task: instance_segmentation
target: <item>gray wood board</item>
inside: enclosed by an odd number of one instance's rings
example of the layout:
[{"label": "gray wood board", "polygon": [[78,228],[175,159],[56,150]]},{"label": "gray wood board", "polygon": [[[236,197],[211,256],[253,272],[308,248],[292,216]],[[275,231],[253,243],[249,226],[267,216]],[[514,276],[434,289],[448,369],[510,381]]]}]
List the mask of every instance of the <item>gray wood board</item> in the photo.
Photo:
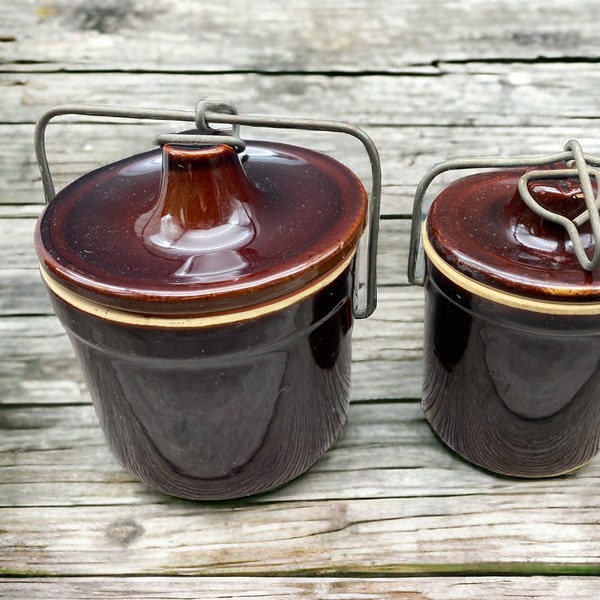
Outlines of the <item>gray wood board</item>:
[{"label": "gray wood board", "polygon": [[198,2],[183,0],[173,3],[144,0],[98,4],[81,1],[58,0],[50,4],[5,0],[0,11],[1,62],[15,70],[49,69],[94,70],[110,69],[135,72],[143,69],[204,72],[229,70],[277,72],[288,71],[353,71],[390,72],[434,69],[439,60],[463,62],[478,57],[489,61],[508,60],[563,59],[596,55],[600,37],[595,24],[600,16],[597,3],[591,0],[574,3],[563,0],[535,0],[525,3],[496,0],[482,4],[474,0],[423,2],[396,1],[392,9],[387,1],[325,3],[315,0],[304,0],[285,7],[275,0],[265,0],[249,3],[237,0],[224,3]]},{"label": "gray wood board", "polygon": [[230,577],[166,577],[124,578],[109,577],[37,578],[24,578],[0,582],[0,590],[7,598],[35,600],[78,600],[102,597],[107,599],[208,600],[230,600],[234,598],[258,600],[339,600],[345,598],[356,600],[463,600],[477,598],[503,599],[526,598],[533,600],[589,600],[595,597],[600,586],[596,577],[542,577],[538,576],[520,577],[412,577],[408,578],[320,577],[301,578],[285,577],[254,577],[250,578]]},{"label": "gray wood board", "polygon": [[34,409],[13,407],[0,411],[8,434],[2,438],[3,481],[0,485],[0,550],[7,573],[59,575],[176,574],[199,575],[282,574],[421,574],[439,571],[469,573],[595,573],[599,563],[600,529],[596,519],[599,464],[596,460],[571,477],[537,481],[520,481],[496,477],[475,469],[446,451],[433,437],[415,404],[353,404],[348,426],[336,447],[306,475],[273,493],[245,500],[220,503],[195,503],[168,498],[133,481],[109,457],[90,406],[41,407]]}]

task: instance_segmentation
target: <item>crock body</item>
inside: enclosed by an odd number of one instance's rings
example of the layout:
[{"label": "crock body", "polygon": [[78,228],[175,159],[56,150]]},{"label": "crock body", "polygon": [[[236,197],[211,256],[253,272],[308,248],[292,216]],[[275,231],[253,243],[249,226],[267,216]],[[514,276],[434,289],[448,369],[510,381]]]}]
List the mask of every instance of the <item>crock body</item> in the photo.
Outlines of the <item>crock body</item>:
[{"label": "crock body", "polygon": [[576,469],[595,457],[600,443],[600,327],[597,316],[543,314],[506,306],[467,291],[448,279],[427,260],[427,274],[425,285],[424,381],[422,405],[426,418],[437,435],[448,447],[470,462],[492,472],[515,477],[539,477],[559,475]]},{"label": "crock body", "polygon": [[112,452],[126,469],[150,486],[168,494],[194,500],[228,499],[263,492],[278,487],[301,474],[325,454],[339,435],[347,419],[350,385],[352,310],[351,302],[353,264],[334,280],[314,294],[284,308],[254,318],[207,327],[171,328],[119,323],[83,312],[51,293],[53,305],[74,346],[100,422]]}]

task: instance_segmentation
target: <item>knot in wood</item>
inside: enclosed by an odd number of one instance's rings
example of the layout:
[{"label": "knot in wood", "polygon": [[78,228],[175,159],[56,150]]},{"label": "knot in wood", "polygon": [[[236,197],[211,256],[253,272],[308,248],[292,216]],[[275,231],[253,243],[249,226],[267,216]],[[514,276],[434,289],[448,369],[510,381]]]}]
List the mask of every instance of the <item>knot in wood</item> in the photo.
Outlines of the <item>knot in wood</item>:
[{"label": "knot in wood", "polygon": [[127,546],[133,541],[142,535],[144,531],[142,526],[132,519],[120,519],[110,524],[106,530],[106,535],[110,540],[123,546]]}]

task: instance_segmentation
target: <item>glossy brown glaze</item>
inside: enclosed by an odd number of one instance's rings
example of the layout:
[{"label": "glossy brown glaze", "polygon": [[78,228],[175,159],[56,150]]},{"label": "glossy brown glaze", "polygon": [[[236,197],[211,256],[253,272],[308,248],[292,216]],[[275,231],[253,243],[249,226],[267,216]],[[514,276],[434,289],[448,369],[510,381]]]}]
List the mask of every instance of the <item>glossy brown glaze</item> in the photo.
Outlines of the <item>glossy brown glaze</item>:
[{"label": "glossy brown glaze", "polygon": [[138,217],[134,225],[135,245],[142,243],[146,250],[155,256],[155,260],[169,260],[177,267],[168,278],[180,281],[182,286],[227,282],[247,275],[249,263],[243,255],[243,249],[252,243],[260,226],[253,213],[253,207],[265,202],[262,196],[246,176],[233,148],[223,145],[199,149],[165,145],[163,152],[163,163],[161,185],[157,198],[150,209]]},{"label": "glossy brown glaze", "polygon": [[513,309],[472,295],[458,288],[428,263],[424,343],[424,384],[422,405],[426,418],[434,431],[448,447],[472,463],[495,473],[518,477],[542,477],[563,474],[582,466],[597,454],[600,442],[600,331],[597,316],[546,315]]},{"label": "glossy brown glaze", "polygon": [[[473,279],[510,292],[535,298],[571,299],[590,301],[600,301],[600,272],[589,273],[580,266],[564,228],[535,215],[518,195],[517,182],[524,171],[506,170],[475,175],[461,179],[447,188],[437,197],[428,214],[427,223],[429,236],[436,250],[450,265]],[[529,187],[532,194],[543,206],[571,218],[585,209],[581,188],[576,180],[564,181],[544,180],[531,183]],[[585,249],[594,250],[589,223],[579,228]]]},{"label": "glossy brown glaze", "polygon": [[[580,467],[596,455],[600,442],[600,319],[593,303],[600,301],[600,273],[584,271],[577,259],[564,229],[535,215],[519,197],[516,184],[523,171],[501,171],[464,178],[446,189],[435,200],[428,216],[424,241],[432,245],[426,252],[424,361],[425,375],[422,405],[431,428],[447,446],[472,463],[499,474],[520,477],[542,477],[562,474]],[[577,179],[532,181],[528,188],[540,205],[572,219],[586,209]],[[594,248],[588,224],[579,229],[587,250]],[[486,285],[465,285],[470,280]]]},{"label": "glossy brown glaze", "polygon": [[41,265],[52,277],[76,293],[108,306],[147,313],[213,313],[265,302],[297,290],[352,256],[365,223],[367,199],[364,189],[352,172],[328,156],[294,146],[253,141],[239,157],[227,146],[196,149],[169,147],[134,156],[86,175],[61,191],[45,210],[38,223],[35,240]]},{"label": "glossy brown glaze", "polygon": [[85,314],[52,295],[53,307],[70,336],[82,368],[102,427],[111,450],[125,468],[153,488],[172,495],[193,500],[230,499],[271,490],[300,475],[325,454],[338,437],[347,419],[350,382],[352,313],[350,301],[353,270],[349,267],[340,277],[314,295],[281,311],[236,324],[202,328],[178,329],[126,326]]},{"label": "glossy brown glaze", "polygon": [[44,279],[50,289],[54,309],[72,340],[101,424],[113,453],[128,470],[152,487],[172,495],[195,500],[229,499],[268,491],[300,475],[328,451],[346,423],[350,381],[354,254],[366,217],[366,193],[352,172],[324,155],[287,145],[253,142],[240,158],[229,146],[193,147],[170,146],[109,165],[80,179],[57,195],[38,221],[35,240]]}]

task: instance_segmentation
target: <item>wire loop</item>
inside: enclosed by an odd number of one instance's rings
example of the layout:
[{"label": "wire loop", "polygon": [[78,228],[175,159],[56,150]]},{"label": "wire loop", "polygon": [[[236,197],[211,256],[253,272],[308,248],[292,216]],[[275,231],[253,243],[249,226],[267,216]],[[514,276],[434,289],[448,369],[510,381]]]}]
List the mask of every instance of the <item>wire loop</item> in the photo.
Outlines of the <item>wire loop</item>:
[{"label": "wire loop", "polygon": [[[594,177],[600,189],[600,171],[595,167],[600,167],[600,158],[583,152],[580,144],[575,140],[571,140],[566,143],[562,152],[544,156],[515,158],[462,158],[445,161],[434,165],[419,182],[415,194],[413,206],[408,267],[408,278],[411,284],[424,285],[424,273],[416,273],[421,247],[421,227],[424,216],[422,212],[423,199],[427,190],[435,178],[448,171],[469,169],[531,167],[548,165],[553,163],[574,161],[576,168],[529,171],[521,176],[518,187],[522,199],[535,213],[564,227],[573,243],[574,251],[582,267],[590,272],[600,264],[600,218],[597,207],[600,203],[600,191],[595,195],[590,177]],[[572,220],[544,208],[532,197],[527,188],[528,181],[539,179],[557,179],[575,177],[580,179],[587,209]],[[577,228],[589,219],[591,223],[595,246],[594,256],[591,260],[586,256]]]},{"label": "wire loop", "polygon": [[[46,154],[45,143],[45,128],[54,117],[65,115],[77,115],[173,121],[193,121],[200,132],[187,134],[161,134],[156,137],[158,143],[199,144],[225,143],[231,145],[240,153],[245,147],[245,143],[239,134],[240,126],[293,129],[341,133],[355,137],[363,144],[371,165],[371,190],[367,222],[366,245],[367,262],[365,270],[366,299],[363,306],[355,305],[354,316],[358,318],[366,318],[375,311],[377,299],[376,267],[381,187],[381,169],[378,151],[372,140],[363,130],[344,122],[295,118],[246,115],[240,115],[234,105],[228,102],[203,99],[197,105],[195,111],[186,111],[112,107],[88,105],[64,105],[51,108],[41,115],[36,124],[34,136],[34,143],[37,161],[40,169],[46,202],[50,202],[55,197],[55,190]],[[211,122],[232,125],[232,135],[222,135],[219,130],[212,127]],[[363,292],[360,278],[355,272],[355,296],[360,297]]]}]

